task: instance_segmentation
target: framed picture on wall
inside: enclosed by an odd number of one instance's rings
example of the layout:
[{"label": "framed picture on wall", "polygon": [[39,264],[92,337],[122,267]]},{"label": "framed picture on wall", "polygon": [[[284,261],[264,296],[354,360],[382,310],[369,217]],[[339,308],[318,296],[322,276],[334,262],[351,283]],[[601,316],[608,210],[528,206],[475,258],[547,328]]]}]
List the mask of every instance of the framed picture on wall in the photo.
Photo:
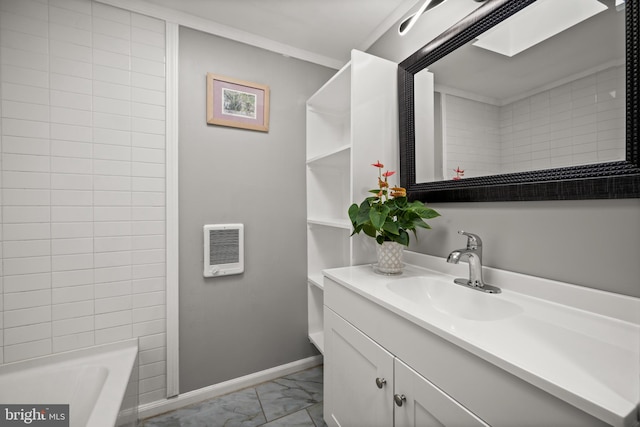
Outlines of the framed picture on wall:
[{"label": "framed picture on wall", "polygon": [[265,85],[254,83],[218,75],[211,73],[207,73],[207,123],[211,124],[259,131],[268,132],[269,128],[269,87]]}]

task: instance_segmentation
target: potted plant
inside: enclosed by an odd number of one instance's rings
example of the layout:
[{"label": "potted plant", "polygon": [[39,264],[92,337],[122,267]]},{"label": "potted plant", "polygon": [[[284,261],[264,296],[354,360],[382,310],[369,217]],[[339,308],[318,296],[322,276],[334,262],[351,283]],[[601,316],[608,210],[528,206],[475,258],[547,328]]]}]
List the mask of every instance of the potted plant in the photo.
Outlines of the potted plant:
[{"label": "potted plant", "polygon": [[378,244],[377,248],[378,262],[376,270],[385,274],[397,274],[401,272],[403,266],[401,259],[403,250],[409,243],[409,230],[416,234],[416,228],[431,229],[424,219],[431,219],[441,215],[433,209],[426,207],[424,203],[417,201],[409,202],[406,196],[406,189],[399,187],[390,187],[387,179],[396,173],[392,171],[381,172],[385,166],[378,161],[371,165],[378,168],[378,188],[368,191],[373,195],[366,198],[359,206],[354,203],[349,207],[348,214],[353,226],[352,236],[361,232],[375,239]]}]

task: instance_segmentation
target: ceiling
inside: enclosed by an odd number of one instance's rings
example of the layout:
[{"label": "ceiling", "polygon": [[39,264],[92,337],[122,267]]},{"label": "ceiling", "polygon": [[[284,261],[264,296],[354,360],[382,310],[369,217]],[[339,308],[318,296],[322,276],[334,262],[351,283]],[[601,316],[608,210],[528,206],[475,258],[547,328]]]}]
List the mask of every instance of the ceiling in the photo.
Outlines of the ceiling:
[{"label": "ceiling", "polygon": [[343,65],[349,60],[351,49],[365,50],[421,0],[143,0],[147,3],[224,25],[266,39],[327,58]]},{"label": "ceiling", "polygon": [[[471,0],[449,0],[428,12],[416,25],[410,33],[402,37],[397,34],[397,24],[421,6],[424,0],[97,0],[115,6],[123,7],[203,31],[337,69],[350,60],[350,50],[356,49],[377,54],[377,50],[382,50],[385,58],[399,62],[482,4]],[[593,63],[598,64],[612,60],[611,55],[621,55],[616,47],[620,47],[618,32],[608,30],[617,26],[602,23],[603,16],[590,19],[589,25],[605,30],[593,31],[588,42],[583,36],[574,37],[573,44],[558,51],[565,43],[558,43],[559,37],[554,37],[555,43],[546,43],[510,59],[511,76],[526,76],[529,86],[539,84],[541,78],[550,79],[549,73],[571,74],[566,68],[586,69]],[[513,89],[504,77],[490,79],[500,75],[495,69],[506,61],[498,55],[491,55],[467,46],[429,68],[438,75],[436,83],[450,87],[462,85],[461,89],[500,99],[513,96]],[[524,59],[536,53],[554,59],[553,66],[540,65],[534,73],[530,64],[546,64],[538,57],[531,62]],[[608,19],[620,20],[623,14],[615,13],[614,0],[598,0],[611,7]],[[578,62],[575,53],[584,50],[590,62]],[[570,56],[562,52],[574,52]],[[605,46],[599,50],[594,46]]]},{"label": "ceiling", "polygon": [[575,79],[581,74],[624,63],[625,53],[625,17],[624,12],[616,10],[613,0],[598,0],[609,7],[606,11],[588,19],[512,57],[508,57],[468,44],[430,66],[429,70],[434,73],[436,85],[478,95],[497,105],[503,105],[546,86],[551,82],[559,82],[568,78]]}]

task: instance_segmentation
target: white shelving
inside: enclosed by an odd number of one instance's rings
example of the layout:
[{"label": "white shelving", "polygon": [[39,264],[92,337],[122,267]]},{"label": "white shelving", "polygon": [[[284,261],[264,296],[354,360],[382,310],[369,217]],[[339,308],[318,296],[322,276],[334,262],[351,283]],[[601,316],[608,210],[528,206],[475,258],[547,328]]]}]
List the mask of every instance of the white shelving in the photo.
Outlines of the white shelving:
[{"label": "white shelving", "polygon": [[351,146],[349,145],[346,145],[335,148],[337,149],[319,155],[313,158],[307,160],[307,165],[322,164],[325,159],[329,159],[327,164],[332,164],[332,158],[337,158],[340,153],[350,150]]},{"label": "white shelving", "polygon": [[350,149],[344,149],[325,156],[317,157],[315,161],[307,163],[307,211],[308,219],[313,219],[316,223],[333,224],[349,223],[346,214],[351,199],[350,190]]},{"label": "white shelving", "polygon": [[350,237],[351,224],[348,218],[348,207],[354,202],[358,203],[366,197],[368,190],[376,186],[377,171],[369,165],[379,160],[385,162],[390,169],[397,170],[398,159],[397,101],[396,64],[353,49],[350,61],[313,95],[307,100],[307,230],[309,339],[322,352],[324,347],[323,330],[323,269],[373,262],[375,257],[373,246],[361,236]]}]

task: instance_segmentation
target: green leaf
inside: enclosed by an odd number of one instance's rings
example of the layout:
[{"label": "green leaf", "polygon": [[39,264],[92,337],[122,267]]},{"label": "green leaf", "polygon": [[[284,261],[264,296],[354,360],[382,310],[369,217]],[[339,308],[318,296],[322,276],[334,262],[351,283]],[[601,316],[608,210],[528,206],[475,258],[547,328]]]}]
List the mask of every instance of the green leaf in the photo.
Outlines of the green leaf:
[{"label": "green leaf", "polygon": [[378,244],[382,244],[385,241],[384,236],[380,235],[379,234],[376,238],[376,240]]},{"label": "green leaf", "polygon": [[431,229],[431,225],[430,227],[425,221],[420,218],[418,218],[413,221],[413,225],[416,227],[418,227],[426,229]]},{"label": "green leaf", "polygon": [[413,201],[409,206],[410,210],[422,218],[431,219],[440,216],[438,212],[432,209],[425,206],[423,202],[417,201]]},{"label": "green leaf", "polygon": [[356,217],[356,221],[355,221],[357,225],[361,225],[366,223],[369,222],[369,211],[371,210],[371,206],[369,204],[367,200],[363,201],[358,210],[357,216]]},{"label": "green leaf", "polygon": [[408,246],[409,244],[409,236],[407,232],[403,230],[401,230],[399,235],[394,241],[403,245]]},{"label": "green leaf", "polygon": [[354,229],[350,236],[350,237],[356,235],[354,234],[359,234],[362,230],[363,226],[361,225],[357,225],[359,226],[354,226]]},{"label": "green leaf", "polygon": [[349,217],[352,223],[355,225],[359,210],[358,205],[354,203],[349,207],[348,212]]},{"label": "green leaf", "polygon": [[395,199],[394,197],[395,204],[400,208],[405,208],[408,206],[408,202],[406,197],[396,197]]},{"label": "green leaf", "polygon": [[394,235],[398,235],[400,232],[398,224],[391,219],[392,218],[387,218],[387,220],[382,227],[384,231],[390,233]]},{"label": "green leaf", "polygon": [[426,212],[421,215],[422,218],[429,219],[435,218],[441,215],[436,211],[430,208],[425,208],[426,210]]},{"label": "green leaf", "polygon": [[362,228],[365,234],[371,237],[376,238],[376,233],[377,235],[376,229],[370,224],[364,224]]},{"label": "green leaf", "polygon": [[372,224],[377,230],[381,230],[388,216],[390,210],[388,206],[384,205],[378,205],[371,208],[369,214],[369,218]]}]

